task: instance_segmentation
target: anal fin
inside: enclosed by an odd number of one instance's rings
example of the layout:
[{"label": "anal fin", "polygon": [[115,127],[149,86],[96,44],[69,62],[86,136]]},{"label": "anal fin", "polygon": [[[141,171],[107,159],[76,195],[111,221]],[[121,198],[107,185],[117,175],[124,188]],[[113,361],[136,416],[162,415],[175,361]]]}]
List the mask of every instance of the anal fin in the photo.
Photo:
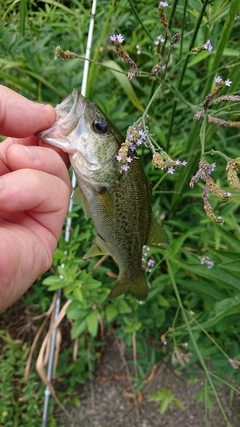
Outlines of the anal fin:
[{"label": "anal fin", "polygon": [[164,228],[153,219],[152,219],[149,230],[149,233],[147,241],[147,245],[158,247],[163,249],[167,249],[170,245],[171,243],[168,235]]}]

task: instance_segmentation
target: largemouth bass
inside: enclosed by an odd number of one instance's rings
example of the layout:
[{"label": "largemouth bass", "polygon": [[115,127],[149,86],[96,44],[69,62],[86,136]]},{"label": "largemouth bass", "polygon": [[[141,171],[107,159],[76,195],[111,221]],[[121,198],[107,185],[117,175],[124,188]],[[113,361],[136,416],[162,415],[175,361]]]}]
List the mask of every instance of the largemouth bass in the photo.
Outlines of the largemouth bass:
[{"label": "largemouth bass", "polygon": [[105,254],[109,254],[114,257],[119,267],[119,275],[114,288],[110,295],[111,299],[127,292],[141,300],[147,298],[147,285],[144,273],[142,269],[142,249],[144,245],[152,245],[167,249],[169,245],[169,239],[167,233],[152,217],[151,200],[151,186],[138,159],[133,156],[129,169],[123,173],[116,157],[121,146],[125,140],[123,136],[104,114],[96,104],[82,96],[76,89],[62,103],[56,106],[57,120],[49,129],[37,134],[42,140],[67,152],[76,175],[81,192],[83,208],[86,214],[91,216],[97,236],[84,258]]}]

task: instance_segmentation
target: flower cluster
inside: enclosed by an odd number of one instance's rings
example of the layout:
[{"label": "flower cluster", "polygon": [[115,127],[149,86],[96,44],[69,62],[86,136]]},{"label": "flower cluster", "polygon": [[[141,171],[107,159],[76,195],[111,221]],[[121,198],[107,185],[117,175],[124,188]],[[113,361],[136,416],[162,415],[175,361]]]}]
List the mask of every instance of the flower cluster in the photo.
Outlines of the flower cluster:
[{"label": "flower cluster", "polygon": [[120,34],[116,35],[115,34],[111,36],[110,37],[111,41],[116,42],[120,44],[124,41],[124,37]]},{"label": "flower cluster", "polygon": [[216,167],[216,163],[210,164],[203,157],[199,163],[199,167],[197,172],[192,178],[189,185],[192,189],[196,182],[201,179],[205,184],[202,195],[204,205],[204,209],[208,217],[214,221],[223,224],[224,220],[221,216],[216,217],[208,200],[209,198],[209,192],[219,197],[226,202],[231,197],[231,193],[225,191],[218,187],[214,181],[210,176]]},{"label": "flower cluster", "polygon": [[189,359],[192,355],[192,353],[185,353],[180,350],[177,346],[174,346],[174,350],[172,356],[172,364],[179,362],[181,366],[185,366],[184,365],[185,362],[189,362]]},{"label": "flower cluster", "polygon": [[163,43],[165,42],[165,38],[161,35],[159,35],[154,42],[155,45],[159,45],[160,42]]},{"label": "flower cluster", "polygon": [[56,46],[54,53],[54,60],[61,58],[65,60],[70,59],[74,59],[78,57],[75,53],[68,50],[64,51],[59,44],[58,46]]},{"label": "flower cluster", "polygon": [[[214,78],[214,79],[216,83],[220,83],[224,80],[219,76],[217,77]],[[229,80],[231,79],[228,79],[224,82],[226,86],[230,87],[232,83],[233,82]]]},{"label": "flower cluster", "polygon": [[142,50],[140,46],[140,45],[136,45],[137,53],[139,56],[142,52]]},{"label": "flower cluster", "polygon": [[146,272],[151,273],[152,271],[152,269],[155,265],[155,260],[154,262],[153,258],[148,258],[148,253],[150,250],[150,248],[149,247],[144,245],[143,248],[142,265],[143,268]]},{"label": "flower cluster", "polygon": [[200,46],[193,48],[191,52],[194,54],[197,54],[204,50],[212,51],[213,50],[213,46],[211,45],[211,41],[209,40],[207,40],[207,42]]},{"label": "flower cluster", "polygon": [[205,50],[212,51],[213,49],[213,45],[212,47],[211,43],[209,39],[203,46],[203,47]]},{"label": "flower cluster", "polygon": [[206,266],[210,269],[214,266],[214,262],[210,260],[209,256],[205,256],[200,259],[200,263],[203,265],[208,265]]},{"label": "flower cluster", "polygon": [[[195,114],[194,118],[192,118],[196,121],[198,121],[209,108],[212,101],[214,102],[212,103],[218,103],[224,100],[226,101],[239,102],[240,98],[237,95],[237,99],[231,99],[232,97],[227,96],[216,98],[218,99],[213,100],[222,90],[225,86],[230,86],[233,82],[228,79],[224,82],[222,78],[219,76],[215,78],[216,85],[213,89],[205,98],[202,105],[203,105],[203,110],[202,110]],[[218,125],[236,127],[235,122],[232,122],[216,118],[216,117],[207,116],[207,120],[211,123],[220,124]],[[231,122],[235,124],[232,126]]]},{"label": "flower cluster", "polygon": [[141,129],[141,124],[135,127],[133,126],[129,126],[125,142],[122,144],[116,156],[116,160],[121,163],[121,173],[122,171],[126,171],[128,170],[133,159],[133,155],[134,151],[146,141],[147,137],[147,135],[145,131]]},{"label": "flower cluster", "polygon": [[227,170],[227,179],[230,185],[239,192],[240,192],[240,182],[237,173],[238,169],[240,169],[240,157],[239,157],[235,159],[228,159],[226,170]]},{"label": "flower cluster", "polygon": [[169,25],[166,14],[165,15],[164,8],[168,7],[169,4],[167,2],[161,1],[160,1],[158,9],[158,14],[160,21],[166,30],[167,36],[170,37],[171,37],[171,34],[169,30]]},{"label": "flower cluster", "polygon": [[131,67],[128,73],[128,79],[130,80],[135,76],[140,74],[140,71],[137,66],[135,62],[126,51],[122,46],[122,42],[124,41],[124,37],[120,34],[115,34],[111,36],[110,37],[110,38],[112,42],[113,40],[115,49],[119,57],[121,58]]},{"label": "flower cluster", "polygon": [[175,172],[175,168],[177,168],[188,165],[187,164],[187,160],[186,162],[185,160],[181,162],[178,158],[178,160],[174,160],[166,153],[163,150],[159,153],[155,152],[153,155],[153,159],[152,162],[155,167],[160,169],[162,170],[167,169],[167,171],[169,174],[173,174]]},{"label": "flower cluster", "polygon": [[159,6],[163,8],[167,7],[169,4],[167,2],[161,1],[160,0]]}]

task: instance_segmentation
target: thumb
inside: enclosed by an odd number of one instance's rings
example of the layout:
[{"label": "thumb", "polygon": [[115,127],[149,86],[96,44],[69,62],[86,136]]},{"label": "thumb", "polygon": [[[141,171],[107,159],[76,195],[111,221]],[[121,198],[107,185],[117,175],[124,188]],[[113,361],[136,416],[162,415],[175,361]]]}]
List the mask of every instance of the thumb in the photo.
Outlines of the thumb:
[{"label": "thumb", "polygon": [[54,108],[50,105],[46,105],[35,103],[20,95],[5,86],[0,85],[0,134],[6,136],[16,137],[20,138],[27,137],[41,130],[46,129],[52,125],[56,118],[56,114]]}]

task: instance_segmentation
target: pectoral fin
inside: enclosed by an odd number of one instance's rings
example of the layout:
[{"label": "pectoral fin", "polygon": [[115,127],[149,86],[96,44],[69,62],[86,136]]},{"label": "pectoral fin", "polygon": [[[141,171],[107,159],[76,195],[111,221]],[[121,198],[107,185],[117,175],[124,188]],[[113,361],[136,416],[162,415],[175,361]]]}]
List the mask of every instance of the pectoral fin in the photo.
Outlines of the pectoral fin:
[{"label": "pectoral fin", "polygon": [[147,245],[158,247],[163,249],[167,249],[170,245],[170,241],[169,237],[164,228],[153,219],[152,220],[150,226],[148,238],[147,243]]},{"label": "pectoral fin", "polygon": [[96,193],[97,195],[100,199],[106,209],[108,213],[111,217],[114,217],[114,204],[111,196],[108,191],[106,187],[102,187],[101,190],[97,191]]},{"label": "pectoral fin", "polygon": [[82,192],[79,186],[77,186],[74,190],[73,197],[72,195],[73,203],[76,204],[81,204],[86,218],[87,219],[91,216],[88,203],[86,198]]},{"label": "pectoral fin", "polygon": [[110,254],[109,253],[105,247],[103,242],[101,238],[98,236],[94,241],[93,245],[91,247],[84,256],[83,259],[86,259],[95,256],[106,255]]}]

